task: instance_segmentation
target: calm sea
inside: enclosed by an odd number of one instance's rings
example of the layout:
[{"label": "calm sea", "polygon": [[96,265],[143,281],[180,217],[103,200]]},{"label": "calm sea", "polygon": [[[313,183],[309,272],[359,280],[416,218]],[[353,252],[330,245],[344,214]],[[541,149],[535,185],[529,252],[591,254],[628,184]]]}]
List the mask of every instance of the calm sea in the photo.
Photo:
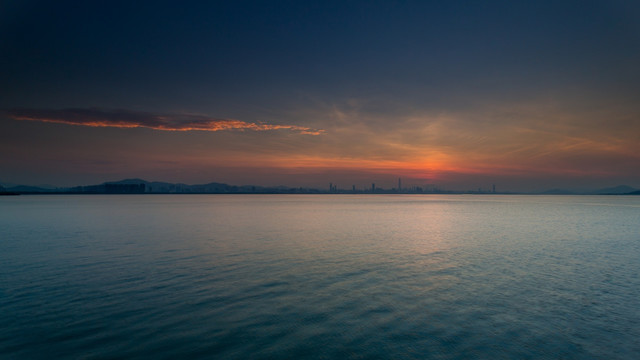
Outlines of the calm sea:
[{"label": "calm sea", "polygon": [[89,359],[401,359],[640,359],[640,196],[586,196],[374,195],[170,195],[80,196],[21,196],[0,198],[0,359],[84,358]]}]

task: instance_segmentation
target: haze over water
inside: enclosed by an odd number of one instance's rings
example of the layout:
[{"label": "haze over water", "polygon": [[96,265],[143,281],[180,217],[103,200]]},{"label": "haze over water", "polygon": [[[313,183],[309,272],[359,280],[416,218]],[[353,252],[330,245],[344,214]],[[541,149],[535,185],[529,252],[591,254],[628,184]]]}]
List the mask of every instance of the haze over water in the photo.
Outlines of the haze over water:
[{"label": "haze over water", "polygon": [[1,358],[169,358],[264,359],[268,358],[337,359],[456,359],[479,358],[506,359],[635,359],[640,353],[640,197],[616,196],[322,195],[159,195],[99,196],[24,196],[0,198],[0,354]]}]

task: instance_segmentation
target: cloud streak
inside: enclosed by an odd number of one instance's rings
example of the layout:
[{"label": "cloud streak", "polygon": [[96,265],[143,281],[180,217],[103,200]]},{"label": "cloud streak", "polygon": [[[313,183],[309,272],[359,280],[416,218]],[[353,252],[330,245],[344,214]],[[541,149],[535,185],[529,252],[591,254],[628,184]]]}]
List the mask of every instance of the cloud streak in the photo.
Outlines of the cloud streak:
[{"label": "cloud streak", "polygon": [[125,110],[109,110],[94,108],[72,108],[56,110],[52,109],[39,109],[18,108],[5,111],[11,119],[96,127],[145,128],[167,131],[223,131],[236,130],[243,131],[247,130],[252,131],[287,130],[302,134],[313,135],[321,135],[324,130],[294,125],[270,124],[259,122],[248,122],[240,120],[215,118],[203,115],[189,114],[163,114]]}]

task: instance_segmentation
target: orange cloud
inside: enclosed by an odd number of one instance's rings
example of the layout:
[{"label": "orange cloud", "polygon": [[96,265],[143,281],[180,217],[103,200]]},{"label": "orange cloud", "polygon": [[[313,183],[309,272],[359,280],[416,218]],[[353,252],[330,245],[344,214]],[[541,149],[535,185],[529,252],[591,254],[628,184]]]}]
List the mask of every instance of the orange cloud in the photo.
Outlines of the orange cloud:
[{"label": "orange cloud", "polygon": [[95,127],[137,128],[141,127],[167,131],[208,131],[249,130],[254,131],[287,130],[310,135],[321,135],[324,130],[294,125],[268,124],[257,122],[249,122],[232,119],[219,119],[202,115],[186,114],[158,114],[125,110],[108,110],[92,108],[88,109],[73,108],[60,110],[42,109],[11,109],[6,111],[9,117],[18,120],[36,121]]}]

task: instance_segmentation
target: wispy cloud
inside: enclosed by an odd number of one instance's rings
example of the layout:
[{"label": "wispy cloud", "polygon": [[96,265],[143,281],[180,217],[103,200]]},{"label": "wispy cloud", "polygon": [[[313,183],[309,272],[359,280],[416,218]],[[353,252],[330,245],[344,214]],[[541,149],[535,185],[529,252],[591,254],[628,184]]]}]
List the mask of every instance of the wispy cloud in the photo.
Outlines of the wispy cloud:
[{"label": "wispy cloud", "polygon": [[310,135],[321,135],[324,130],[294,125],[270,124],[259,122],[248,122],[240,120],[215,118],[203,115],[189,114],[164,114],[123,110],[108,110],[96,108],[73,108],[56,110],[52,109],[40,109],[14,108],[5,111],[9,117],[18,120],[24,120],[96,127],[136,128],[141,127],[167,131],[210,131],[247,130],[254,131],[287,130]]}]

